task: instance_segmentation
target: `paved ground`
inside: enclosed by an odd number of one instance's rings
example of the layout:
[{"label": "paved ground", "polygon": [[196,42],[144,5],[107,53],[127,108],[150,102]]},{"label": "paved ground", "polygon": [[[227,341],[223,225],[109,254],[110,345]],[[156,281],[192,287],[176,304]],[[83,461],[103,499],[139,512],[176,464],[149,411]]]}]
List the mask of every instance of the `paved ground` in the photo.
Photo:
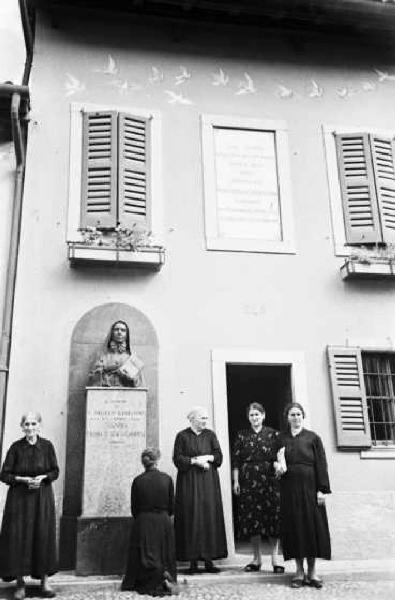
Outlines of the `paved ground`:
[{"label": "paved ground", "polygon": [[[363,561],[357,562],[349,561],[338,563],[320,563],[320,573],[324,579],[324,587],[320,590],[304,587],[296,590],[289,587],[292,572],[276,576],[267,571],[256,574],[245,574],[238,568],[224,570],[218,575],[198,575],[191,577],[184,577],[182,572],[179,576],[180,589],[179,600],[312,600],[318,598],[322,600],[395,600],[395,561]],[[61,573],[52,578],[52,583],[58,594],[59,600],[143,600],[152,598],[131,592],[119,592],[120,579],[112,577],[76,577],[70,573]],[[0,598],[12,599],[13,586],[3,583],[0,587]],[[29,584],[27,591],[30,598],[37,597],[38,587]]]},{"label": "paved ground", "polygon": [[[320,590],[305,588],[295,590],[290,588],[286,582],[281,582],[225,583],[206,585],[181,585],[179,600],[295,600],[312,600],[318,597],[322,600],[393,600],[395,596],[395,580],[367,581],[330,581],[325,582],[324,587]],[[120,592],[114,589],[105,589],[95,586],[90,588],[67,590],[61,587],[57,587],[58,596],[59,600],[137,600],[150,599],[150,596],[141,596],[132,592]],[[11,587],[6,590],[2,589],[1,598],[12,598]],[[27,595],[31,597],[36,596],[33,591]]]}]

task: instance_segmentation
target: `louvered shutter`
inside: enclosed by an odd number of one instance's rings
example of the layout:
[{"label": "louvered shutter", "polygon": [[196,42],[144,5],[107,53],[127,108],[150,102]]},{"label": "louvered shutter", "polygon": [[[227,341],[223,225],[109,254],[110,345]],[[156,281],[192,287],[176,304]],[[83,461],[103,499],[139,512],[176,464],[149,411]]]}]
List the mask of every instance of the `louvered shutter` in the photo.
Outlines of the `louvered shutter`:
[{"label": "louvered shutter", "polygon": [[150,205],[151,201],[150,178],[151,157],[150,138],[150,119],[124,113],[120,113],[119,119],[119,220],[121,225],[131,228],[135,224],[142,229],[150,229]]},{"label": "louvered shutter", "polygon": [[371,446],[371,438],[362,365],[361,353],[359,348],[343,347],[328,347],[329,366],[336,423],[337,443],[338,448],[358,448]]},{"label": "louvered shutter", "polygon": [[81,227],[92,226],[99,228],[112,228],[116,226],[117,220],[117,112],[107,111],[109,112],[83,112],[82,161],[82,191],[81,214]]},{"label": "louvered shutter", "polygon": [[357,134],[335,134],[339,173],[342,196],[347,244],[360,244],[377,243],[382,241],[382,237],[374,178],[374,174],[368,134],[355,133]]},{"label": "louvered shutter", "polygon": [[370,135],[370,142],[372,153],[376,185],[376,189],[381,220],[381,224],[383,235],[383,241],[387,243],[395,243],[395,175],[394,152],[394,143],[393,139],[374,135]]}]

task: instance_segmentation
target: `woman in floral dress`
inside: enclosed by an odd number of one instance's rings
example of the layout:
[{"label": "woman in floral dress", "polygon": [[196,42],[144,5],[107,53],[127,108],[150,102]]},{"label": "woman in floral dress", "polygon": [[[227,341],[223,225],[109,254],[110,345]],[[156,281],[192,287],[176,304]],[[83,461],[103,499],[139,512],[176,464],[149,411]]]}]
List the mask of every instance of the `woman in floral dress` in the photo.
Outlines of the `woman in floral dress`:
[{"label": "woman in floral dress", "polygon": [[258,571],[261,567],[261,538],[268,538],[272,547],[272,566],[275,573],[284,573],[284,567],[278,564],[278,557],[280,525],[280,502],[279,485],[273,470],[273,462],[276,458],[274,446],[279,433],[273,429],[264,425],[265,415],[265,409],[261,404],[254,402],[249,405],[246,412],[251,428],[238,432],[233,447],[232,461],[233,471],[233,491],[239,498],[239,514],[237,536],[240,540],[250,540],[253,548],[253,560],[245,567],[244,571]]}]

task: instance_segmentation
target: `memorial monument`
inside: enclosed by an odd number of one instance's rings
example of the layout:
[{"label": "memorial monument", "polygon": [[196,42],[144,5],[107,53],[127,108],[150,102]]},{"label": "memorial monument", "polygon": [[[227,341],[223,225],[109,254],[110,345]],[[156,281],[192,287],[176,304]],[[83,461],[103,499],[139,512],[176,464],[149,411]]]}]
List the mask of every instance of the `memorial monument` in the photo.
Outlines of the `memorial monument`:
[{"label": "memorial monument", "polygon": [[77,522],[76,574],[83,575],[105,573],[122,573],[130,522],[130,487],[132,479],[141,472],[140,456],[147,443],[147,389],[144,385],[143,361],[131,350],[129,328],[125,321],[116,321],[111,327],[102,350],[96,359],[88,377],[88,385],[86,389],[86,416],[84,465],[82,495],[82,513]]}]

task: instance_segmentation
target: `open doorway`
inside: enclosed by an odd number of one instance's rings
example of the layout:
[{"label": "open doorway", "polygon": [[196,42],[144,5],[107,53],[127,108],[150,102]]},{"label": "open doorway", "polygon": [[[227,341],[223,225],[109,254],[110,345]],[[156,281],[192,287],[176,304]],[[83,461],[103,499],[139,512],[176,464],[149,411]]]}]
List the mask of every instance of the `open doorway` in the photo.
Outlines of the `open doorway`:
[{"label": "open doorway", "polygon": [[[283,411],[286,404],[292,401],[291,365],[247,364],[226,363],[226,376],[228,419],[229,445],[231,451],[236,434],[239,430],[249,428],[249,423],[246,416],[246,407],[252,402],[259,402],[264,406],[266,413],[265,424],[277,430],[281,429]],[[237,498],[232,494],[233,531],[237,532],[238,503]],[[249,552],[249,546],[244,542],[238,541],[235,534],[234,544],[236,553],[242,553]]]}]

